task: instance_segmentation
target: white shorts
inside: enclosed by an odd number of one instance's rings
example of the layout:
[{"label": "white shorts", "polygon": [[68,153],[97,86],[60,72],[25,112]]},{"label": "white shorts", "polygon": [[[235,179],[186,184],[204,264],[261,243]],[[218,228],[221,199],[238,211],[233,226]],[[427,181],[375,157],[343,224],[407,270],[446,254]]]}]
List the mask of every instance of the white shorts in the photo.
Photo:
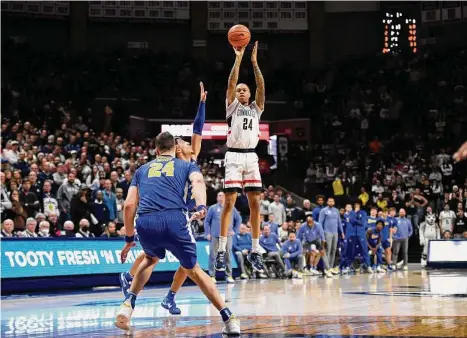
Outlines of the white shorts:
[{"label": "white shorts", "polygon": [[262,184],[257,154],[253,152],[246,153],[232,152],[228,151],[225,156],[225,173],[224,188],[226,192],[233,191],[242,192],[243,188],[246,192],[251,191],[262,191]]}]

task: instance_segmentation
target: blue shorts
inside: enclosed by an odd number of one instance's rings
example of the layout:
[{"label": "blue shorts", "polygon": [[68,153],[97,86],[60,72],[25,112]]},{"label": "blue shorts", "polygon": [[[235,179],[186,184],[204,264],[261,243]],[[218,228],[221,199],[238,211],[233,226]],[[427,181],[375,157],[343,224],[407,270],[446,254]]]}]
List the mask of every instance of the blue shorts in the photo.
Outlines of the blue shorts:
[{"label": "blue shorts", "polygon": [[390,241],[388,240],[384,240],[383,239],[382,244],[383,249],[386,249],[391,247]]},{"label": "blue shorts", "polygon": [[187,269],[191,269],[196,265],[197,261],[196,243],[191,231],[191,228],[186,215],[183,211],[178,210],[163,212],[139,215],[136,221],[136,227],[141,245],[146,255],[163,259],[165,258],[165,251],[168,250],[179,260],[181,266]]}]

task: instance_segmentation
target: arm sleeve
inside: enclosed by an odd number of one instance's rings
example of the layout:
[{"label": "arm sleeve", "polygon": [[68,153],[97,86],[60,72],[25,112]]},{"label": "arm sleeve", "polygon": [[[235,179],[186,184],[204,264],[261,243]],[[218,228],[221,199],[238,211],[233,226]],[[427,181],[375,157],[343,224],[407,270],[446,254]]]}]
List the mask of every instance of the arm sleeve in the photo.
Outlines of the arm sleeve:
[{"label": "arm sleeve", "polygon": [[411,237],[413,232],[413,230],[412,225],[410,221],[406,222],[408,223],[408,227],[409,237]]},{"label": "arm sleeve", "polygon": [[193,133],[200,135],[202,135],[202,131],[204,126],[205,118],[205,101],[200,101],[198,109],[197,114],[194,120],[193,127]]}]

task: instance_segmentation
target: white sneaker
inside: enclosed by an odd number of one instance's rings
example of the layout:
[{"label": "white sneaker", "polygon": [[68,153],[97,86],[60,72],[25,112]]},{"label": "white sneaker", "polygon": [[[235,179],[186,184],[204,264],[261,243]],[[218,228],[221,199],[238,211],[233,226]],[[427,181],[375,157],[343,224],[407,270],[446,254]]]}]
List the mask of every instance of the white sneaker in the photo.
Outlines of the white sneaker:
[{"label": "white sneaker", "polygon": [[313,274],[314,273],[310,270],[312,269],[304,269],[303,274],[303,276],[312,276]]},{"label": "white sneaker", "polygon": [[341,274],[344,275],[349,273],[350,272],[350,268],[349,267],[345,267],[342,271],[341,269]]},{"label": "white sneaker", "polygon": [[226,282],[229,284],[234,284],[235,282],[235,280],[230,276],[229,275],[226,279]]},{"label": "white sneaker", "polygon": [[331,271],[329,270],[325,270],[324,273],[326,277],[331,278],[333,277],[333,275]]},{"label": "white sneaker", "polygon": [[424,268],[427,266],[427,260],[422,258],[421,261],[421,267]]},{"label": "white sneaker", "polygon": [[260,274],[259,272],[259,278],[262,279],[267,279],[268,277],[265,273],[261,272]]},{"label": "white sneaker", "polygon": [[132,308],[129,300],[126,300],[120,307],[117,313],[116,317],[115,326],[123,330],[128,331],[130,330],[130,321],[132,314],[133,310]]},{"label": "white sneaker", "polygon": [[237,319],[233,314],[227,322],[224,322],[225,326],[222,331],[224,333],[222,334],[231,335],[239,335],[241,334],[240,323],[239,319]]},{"label": "white sneaker", "polygon": [[386,273],[386,269],[385,271],[381,266],[377,266],[376,271],[376,272],[381,273]]},{"label": "white sneaker", "polygon": [[339,272],[339,271],[338,267],[335,267],[331,269],[330,270],[333,275],[337,275]]},{"label": "white sneaker", "polygon": [[243,274],[243,272],[240,276],[241,279],[248,279],[248,275],[247,274]]},{"label": "white sneaker", "polygon": [[402,269],[404,271],[408,271],[408,266],[406,265],[404,265]]},{"label": "white sneaker", "polygon": [[312,275],[316,276],[320,276],[321,274],[317,269],[313,268],[311,268],[310,271],[312,274]]},{"label": "white sneaker", "polygon": [[217,282],[216,277],[212,276],[211,279],[216,285]]},{"label": "white sneaker", "polygon": [[404,261],[401,261],[397,263],[396,264],[397,269],[401,269],[404,263]]},{"label": "white sneaker", "polygon": [[373,273],[373,269],[371,267],[367,267],[367,273],[372,274]]}]

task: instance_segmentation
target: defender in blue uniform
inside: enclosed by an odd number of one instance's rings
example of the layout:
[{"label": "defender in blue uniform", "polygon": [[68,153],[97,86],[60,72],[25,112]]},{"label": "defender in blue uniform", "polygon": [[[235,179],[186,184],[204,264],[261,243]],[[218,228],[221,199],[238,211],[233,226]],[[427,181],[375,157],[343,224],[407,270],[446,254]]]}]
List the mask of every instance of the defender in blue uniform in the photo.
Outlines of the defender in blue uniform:
[{"label": "defender in blue uniform", "polygon": [[[193,133],[191,139],[191,144],[180,138],[175,138],[176,142],[176,156],[178,159],[197,164],[197,158],[201,150],[202,132],[205,120],[205,102],[207,97],[207,93],[204,89],[204,85],[200,81],[200,101],[195,119],[193,125]],[[183,268],[179,268],[174,275],[173,282],[168,293],[160,305],[168,310],[172,314],[176,315],[181,314],[181,310],[176,306],[175,300],[175,296],[182,286],[188,276]],[[144,253],[137,257],[130,270],[120,274],[120,283],[123,294],[126,296],[130,287],[133,277],[144,258]],[[189,212],[194,211],[196,206],[195,201],[192,196],[191,185],[187,185],[185,190],[186,194],[185,196],[186,206]]]}]

